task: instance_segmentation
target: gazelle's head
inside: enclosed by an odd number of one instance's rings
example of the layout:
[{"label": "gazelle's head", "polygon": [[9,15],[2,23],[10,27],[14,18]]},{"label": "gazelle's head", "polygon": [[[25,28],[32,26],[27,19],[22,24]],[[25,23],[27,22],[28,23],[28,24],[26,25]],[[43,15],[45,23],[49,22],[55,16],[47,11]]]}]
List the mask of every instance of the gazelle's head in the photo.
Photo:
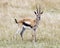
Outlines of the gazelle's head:
[{"label": "gazelle's head", "polygon": [[37,10],[33,12],[35,13],[37,19],[40,20],[41,14],[43,14],[43,10],[42,12],[40,6],[37,6],[36,9]]}]

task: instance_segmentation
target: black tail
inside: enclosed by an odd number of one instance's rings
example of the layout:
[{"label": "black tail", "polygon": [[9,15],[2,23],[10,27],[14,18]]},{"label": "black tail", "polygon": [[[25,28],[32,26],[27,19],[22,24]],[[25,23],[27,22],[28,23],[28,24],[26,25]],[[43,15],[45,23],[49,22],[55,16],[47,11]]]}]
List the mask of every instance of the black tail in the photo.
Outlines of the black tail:
[{"label": "black tail", "polygon": [[15,22],[18,23],[16,19],[15,18]]}]

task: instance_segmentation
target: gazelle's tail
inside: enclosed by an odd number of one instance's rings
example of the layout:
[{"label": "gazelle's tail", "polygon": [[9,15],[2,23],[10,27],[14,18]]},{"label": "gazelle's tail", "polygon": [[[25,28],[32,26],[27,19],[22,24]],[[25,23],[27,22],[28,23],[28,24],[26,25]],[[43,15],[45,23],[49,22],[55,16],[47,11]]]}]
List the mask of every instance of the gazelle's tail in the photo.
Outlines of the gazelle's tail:
[{"label": "gazelle's tail", "polygon": [[15,18],[15,22],[18,23],[16,19]]}]

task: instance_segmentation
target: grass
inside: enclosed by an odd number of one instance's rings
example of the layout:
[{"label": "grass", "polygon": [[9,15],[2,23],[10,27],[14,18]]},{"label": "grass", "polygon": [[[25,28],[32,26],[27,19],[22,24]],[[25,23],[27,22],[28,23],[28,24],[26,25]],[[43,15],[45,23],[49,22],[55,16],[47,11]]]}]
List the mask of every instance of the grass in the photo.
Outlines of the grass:
[{"label": "grass", "polygon": [[[60,0],[55,1],[53,0],[48,1],[50,0],[22,0],[24,1],[20,0],[11,0],[13,1],[9,0],[3,0],[5,1],[1,0],[0,3],[0,48],[60,48]],[[40,5],[43,11],[43,13],[41,17],[40,23],[37,30],[36,35],[37,39],[36,43],[33,43],[32,40],[32,35],[31,37],[32,31],[28,30],[27,29],[24,33],[24,40],[22,41],[20,36],[18,33],[17,38],[12,37],[14,36],[14,34],[18,28],[18,27],[15,22],[14,20],[15,18],[19,21],[21,19],[26,18],[24,17],[30,18],[31,18],[31,19],[35,17],[34,13],[32,12],[34,11],[37,4],[41,4]]]},{"label": "grass", "polygon": [[42,38],[38,40],[36,41],[38,42],[34,43],[29,40],[27,42],[27,39],[23,41],[21,40],[0,40],[0,48],[38,48],[36,47],[41,48],[60,48],[60,43],[58,41],[54,41],[47,38],[43,38],[42,40]]},{"label": "grass", "polygon": [[[32,41],[31,34],[30,30],[27,31],[26,29],[26,32],[24,34],[24,40],[22,42],[20,35],[18,33],[17,38],[14,38],[13,35],[15,33],[10,32],[8,33],[9,35],[8,36],[3,33],[3,34],[0,38],[0,48],[38,48],[36,47],[41,48],[60,48],[60,37],[59,39],[60,34],[59,33],[60,31],[52,29],[48,31],[46,28],[42,29],[44,28],[39,29],[41,28],[38,28],[37,35],[37,39],[36,43],[33,43]],[[56,28],[55,27],[55,29],[56,29]]]}]

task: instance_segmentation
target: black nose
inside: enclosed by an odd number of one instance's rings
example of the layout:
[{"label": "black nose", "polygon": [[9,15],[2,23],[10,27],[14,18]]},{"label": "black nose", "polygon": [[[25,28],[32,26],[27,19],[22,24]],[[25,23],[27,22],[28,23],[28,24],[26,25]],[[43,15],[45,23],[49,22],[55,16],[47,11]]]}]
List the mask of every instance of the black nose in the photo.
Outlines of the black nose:
[{"label": "black nose", "polygon": [[40,21],[40,16],[39,19]]}]

